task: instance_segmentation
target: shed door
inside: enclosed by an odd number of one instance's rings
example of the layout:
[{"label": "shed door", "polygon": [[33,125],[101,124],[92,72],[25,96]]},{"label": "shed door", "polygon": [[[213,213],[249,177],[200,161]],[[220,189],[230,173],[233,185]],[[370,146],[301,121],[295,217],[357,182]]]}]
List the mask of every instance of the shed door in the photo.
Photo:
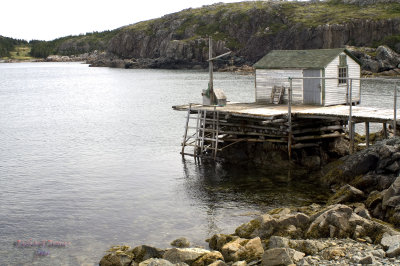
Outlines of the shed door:
[{"label": "shed door", "polygon": [[[320,105],[321,103],[321,80],[319,79],[304,79],[303,82],[303,100],[304,104],[313,104]],[[303,70],[303,77],[320,77],[320,70]]]}]

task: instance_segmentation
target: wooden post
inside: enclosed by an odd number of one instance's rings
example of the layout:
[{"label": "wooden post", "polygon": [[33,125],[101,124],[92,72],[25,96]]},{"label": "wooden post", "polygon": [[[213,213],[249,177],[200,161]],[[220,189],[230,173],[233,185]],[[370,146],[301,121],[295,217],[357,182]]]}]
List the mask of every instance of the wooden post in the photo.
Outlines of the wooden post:
[{"label": "wooden post", "polygon": [[397,85],[395,82],[394,91],[394,111],[393,128],[393,133],[394,137],[396,137],[397,131]]},{"label": "wooden post", "polygon": [[212,51],[212,39],[210,35],[209,40],[209,88],[210,104],[212,105],[214,104],[214,100],[213,83],[213,68]]},{"label": "wooden post", "polygon": [[387,127],[387,123],[383,123],[383,134],[385,139],[388,138]]},{"label": "wooden post", "polygon": [[347,87],[349,87],[349,118],[348,123],[350,142],[350,154],[353,154],[354,150],[354,126],[352,122],[352,79],[351,79],[346,83],[348,84],[350,80],[350,88],[347,84]]},{"label": "wooden post", "polygon": [[186,145],[188,128],[189,124],[190,117],[191,111],[191,105],[192,105],[190,102],[189,106],[186,120],[185,129],[184,138],[183,138],[181,154],[182,154],[182,157],[184,157],[184,150]]},{"label": "wooden post", "polygon": [[196,127],[196,131],[195,136],[196,134],[195,140],[194,151],[193,155],[195,159],[198,155],[198,148],[200,147],[199,138],[199,131],[201,115],[201,111],[199,108],[197,115]]},{"label": "wooden post", "polygon": [[292,95],[292,78],[289,78],[289,82],[290,84],[288,92],[288,132],[288,152],[289,160],[291,160],[292,154],[292,119],[291,115]]},{"label": "wooden post", "polygon": [[369,134],[370,136],[369,127],[369,122],[365,122],[365,131],[366,143],[366,147],[369,147],[370,141]]},{"label": "wooden post", "polygon": [[219,138],[218,140],[219,130],[219,111],[216,111],[216,133],[215,142],[214,159],[215,161],[218,150],[218,142]]}]

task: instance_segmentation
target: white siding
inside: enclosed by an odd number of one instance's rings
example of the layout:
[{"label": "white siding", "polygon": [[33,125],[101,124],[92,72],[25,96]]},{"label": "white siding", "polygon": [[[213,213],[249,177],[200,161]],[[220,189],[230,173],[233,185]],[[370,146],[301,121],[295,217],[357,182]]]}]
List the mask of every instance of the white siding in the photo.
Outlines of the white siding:
[{"label": "white siding", "polygon": [[[329,105],[344,104],[346,103],[346,96],[347,88],[345,84],[338,86],[338,79],[339,55],[332,61],[331,61],[325,69],[325,78],[337,78],[335,79],[329,79],[325,80],[325,100],[324,105],[327,106]],[[348,74],[349,78],[360,78],[360,66],[350,57],[346,54],[347,60],[348,70]],[[359,91],[360,83],[358,80],[352,82],[352,95],[353,101],[359,99]]]},{"label": "white siding", "polygon": [[[294,69],[256,69],[256,90],[255,95],[257,103],[271,103],[271,92],[274,85],[279,86],[284,86],[286,87],[284,98],[286,102],[288,93],[287,90],[289,88],[289,84],[288,77],[302,77],[302,70]],[[293,92],[293,102],[303,102],[303,84],[302,80],[293,80],[292,84]]]}]

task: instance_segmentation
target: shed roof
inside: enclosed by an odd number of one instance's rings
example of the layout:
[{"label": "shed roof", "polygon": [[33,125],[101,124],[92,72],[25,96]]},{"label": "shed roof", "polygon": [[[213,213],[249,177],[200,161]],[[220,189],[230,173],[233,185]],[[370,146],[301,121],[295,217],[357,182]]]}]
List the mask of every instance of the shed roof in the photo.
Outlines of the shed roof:
[{"label": "shed roof", "polygon": [[302,50],[273,50],[266,55],[253,65],[254,67],[260,69],[272,69],[295,68],[300,68],[323,69],[334,59],[341,53],[344,52],[357,62],[359,64],[361,63],[347,50],[343,48],[336,49],[324,49]]}]

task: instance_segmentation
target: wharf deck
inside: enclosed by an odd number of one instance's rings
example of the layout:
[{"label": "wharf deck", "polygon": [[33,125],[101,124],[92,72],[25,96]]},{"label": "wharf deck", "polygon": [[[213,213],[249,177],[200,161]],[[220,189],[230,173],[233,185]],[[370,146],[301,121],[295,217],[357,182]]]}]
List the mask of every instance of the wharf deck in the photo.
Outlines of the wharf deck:
[{"label": "wharf deck", "polygon": [[[286,105],[265,104],[249,103],[229,103],[225,106],[215,108],[222,114],[236,116],[270,120],[285,116],[288,114],[288,106]],[[337,119],[344,120],[349,120],[349,105],[322,106],[300,105],[292,105],[291,108],[292,117],[305,118]],[[393,122],[394,117],[394,113],[393,109],[381,109],[369,107],[356,106],[352,106],[352,120],[354,123],[363,122],[369,122],[384,123]],[[205,110],[210,111],[214,110],[214,106],[204,106],[200,104],[191,104],[191,110],[195,111],[200,110]],[[183,111],[187,111],[190,105],[180,105],[178,106],[173,106],[173,109]],[[396,124],[400,125],[398,118]]]}]

